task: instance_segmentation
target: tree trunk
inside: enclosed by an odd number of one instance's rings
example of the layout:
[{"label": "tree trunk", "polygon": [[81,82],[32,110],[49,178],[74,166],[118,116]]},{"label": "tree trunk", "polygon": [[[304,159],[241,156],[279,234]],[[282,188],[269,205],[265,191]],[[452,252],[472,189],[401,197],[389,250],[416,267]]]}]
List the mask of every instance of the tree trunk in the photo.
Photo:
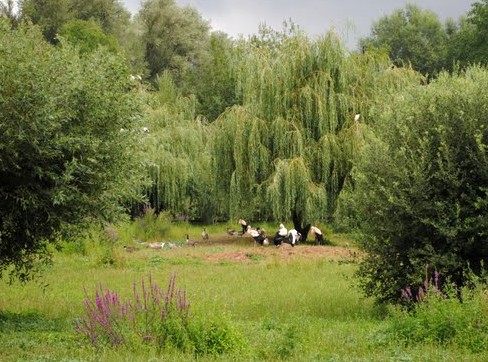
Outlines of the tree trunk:
[{"label": "tree trunk", "polygon": [[301,242],[306,242],[308,234],[310,230],[311,226],[311,224],[307,224],[302,227],[303,223],[302,213],[298,212],[295,210],[293,210],[293,214],[292,219],[294,226],[294,227],[302,236]]}]

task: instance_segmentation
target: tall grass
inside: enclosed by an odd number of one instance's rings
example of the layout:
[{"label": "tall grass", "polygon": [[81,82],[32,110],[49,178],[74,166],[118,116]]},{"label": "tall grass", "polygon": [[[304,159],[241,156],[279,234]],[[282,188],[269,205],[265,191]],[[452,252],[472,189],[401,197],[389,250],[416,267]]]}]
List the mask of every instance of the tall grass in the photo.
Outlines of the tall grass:
[{"label": "tall grass", "polygon": [[[197,316],[196,327],[207,340],[215,340],[215,333],[229,328],[238,332],[246,342],[238,352],[229,351],[221,355],[200,355],[199,361],[227,360],[244,361],[280,360],[301,361],[325,360],[344,361],[409,360],[450,361],[486,361],[485,351],[470,351],[451,344],[438,345],[433,341],[405,345],[392,338],[386,332],[394,319],[370,300],[364,299],[354,287],[352,277],[356,267],[354,263],[343,263],[329,259],[309,260],[292,257],[287,262],[272,254],[246,263],[238,262],[213,263],[206,260],[208,254],[239,250],[253,251],[251,244],[225,245],[202,248],[183,247],[172,250],[142,250],[132,253],[125,253],[119,240],[112,251],[116,263],[110,265],[100,264],[100,258],[104,252],[101,240],[85,242],[85,253],[57,252],[54,257],[54,263],[44,276],[41,284],[9,285],[3,279],[0,283],[0,361],[37,360],[91,360],[114,361],[125,360],[146,361],[152,358],[176,361],[187,361],[195,358],[192,352],[173,349],[161,351],[143,344],[114,349],[108,347],[96,350],[74,334],[74,321],[83,314],[84,289],[94,291],[100,284],[117,292],[122,301],[133,295],[133,283],[142,279],[151,273],[155,280],[168,280],[174,274],[178,275],[178,287],[186,290],[192,313]],[[208,227],[210,235],[225,231]],[[195,233],[201,231],[201,227],[189,228]]]}]

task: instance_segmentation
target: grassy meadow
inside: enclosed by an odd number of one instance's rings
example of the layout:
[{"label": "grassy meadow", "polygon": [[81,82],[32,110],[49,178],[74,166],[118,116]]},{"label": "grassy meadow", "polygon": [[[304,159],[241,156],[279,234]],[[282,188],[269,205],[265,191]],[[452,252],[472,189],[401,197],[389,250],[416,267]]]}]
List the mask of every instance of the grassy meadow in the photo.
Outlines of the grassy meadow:
[{"label": "grassy meadow", "polygon": [[[392,321],[390,309],[377,307],[372,300],[363,298],[354,284],[353,274],[357,266],[354,256],[354,249],[350,240],[330,232],[328,236],[333,245],[323,246],[299,245],[293,249],[286,244],[280,248],[255,246],[249,237],[228,237],[225,231],[228,225],[212,225],[207,228],[211,239],[193,247],[184,246],[183,235],[187,232],[196,239],[202,227],[185,224],[162,227],[145,236],[147,241],[172,240],[180,244],[179,248],[156,250],[137,245],[134,240],[142,235],[141,226],[135,223],[121,225],[109,231],[110,237],[101,238],[95,233],[54,253],[53,263],[39,280],[25,285],[8,284],[7,277],[0,281],[0,361],[186,361],[196,359],[203,361],[227,360],[240,361],[286,360],[291,361],[487,361],[488,355],[483,351],[476,353],[451,343],[439,343],[434,340],[415,344],[396,338],[389,332]],[[190,307],[190,318],[196,318],[202,323],[215,323],[231,330],[240,341],[237,348],[222,354],[198,355],[176,349],[160,350],[152,345],[143,344],[93,347],[88,340],[75,332],[74,323],[84,312],[85,288],[88,295],[93,295],[98,285],[117,291],[122,298],[131,298],[133,285],[150,275],[153,281],[165,289],[171,276],[176,274],[176,287],[185,290]],[[139,250],[129,253],[123,249],[123,245],[137,246]],[[304,248],[311,253],[319,251],[325,255],[309,257]],[[327,254],[327,248],[338,252]]]}]

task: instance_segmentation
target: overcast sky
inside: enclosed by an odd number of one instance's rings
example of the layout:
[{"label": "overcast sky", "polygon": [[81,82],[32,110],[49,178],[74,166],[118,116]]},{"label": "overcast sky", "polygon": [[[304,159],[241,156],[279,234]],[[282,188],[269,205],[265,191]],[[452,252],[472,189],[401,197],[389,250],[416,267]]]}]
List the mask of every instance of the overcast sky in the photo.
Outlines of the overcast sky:
[{"label": "overcast sky", "polygon": [[[265,24],[276,30],[282,30],[283,21],[290,19],[311,36],[321,35],[332,29],[342,36],[350,48],[356,48],[358,38],[369,35],[372,23],[384,15],[388,15],[397,9],[404,8],[407,3],[413,3],[425,10],[432,10],[443,21],[448,18],[457,19],[468,12],[475,0],[352,0],[189,0],[175,0],[179,5],[190,5],[197,9],[203,18],[209,20],[213,30],[220,30],[234,37],[241,35],[247,36],[258,32],[259,24]],[[142,0],[121,0],[132,13],[136,13]]]}]

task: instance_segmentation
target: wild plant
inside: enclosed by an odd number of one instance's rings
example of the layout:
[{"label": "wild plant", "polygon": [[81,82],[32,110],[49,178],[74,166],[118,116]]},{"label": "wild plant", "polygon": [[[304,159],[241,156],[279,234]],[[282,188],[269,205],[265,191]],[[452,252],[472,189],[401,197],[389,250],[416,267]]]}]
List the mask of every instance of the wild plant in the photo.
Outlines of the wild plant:
[{"label": "wild plant", "polygon": [[434,277],[432,278],[429,277],[429,266],[427,263],[425,270],[425,276],[423,284],[418,289],[414,294],[409,286],[401,290],[401,296],[406,299],[408,303],[415,302],[420,303],[426,299],[430,294],[434,294],[438,296],[438,297],[442,297],[442,293],[440,289],[439,280],[439,274],[437,270],[434,270]]},{"label": "wild plant", "polygon": [[131,343],[134,335],[138,341],[146,342],[155,341],[161,338],[161,333],[164,325],[177,323],[184,326],[188,319],[190,306],[186,299],[186,292],[175,288],[176,275],[171,276],[166,292],[157,285],[153,281],[150,273],[147,284],[144,279],[141,280],[140,289],[134,281],[132,299],[122,302],[117,292],[106,289],[100,284],[96,290],[94,298],[90,297],[86,289],[84,302],[85,310],[84,316],[76,321],[76,331],[87,338],[94,346],[99,347],[103,345],[115,346],[125,343]]}]

